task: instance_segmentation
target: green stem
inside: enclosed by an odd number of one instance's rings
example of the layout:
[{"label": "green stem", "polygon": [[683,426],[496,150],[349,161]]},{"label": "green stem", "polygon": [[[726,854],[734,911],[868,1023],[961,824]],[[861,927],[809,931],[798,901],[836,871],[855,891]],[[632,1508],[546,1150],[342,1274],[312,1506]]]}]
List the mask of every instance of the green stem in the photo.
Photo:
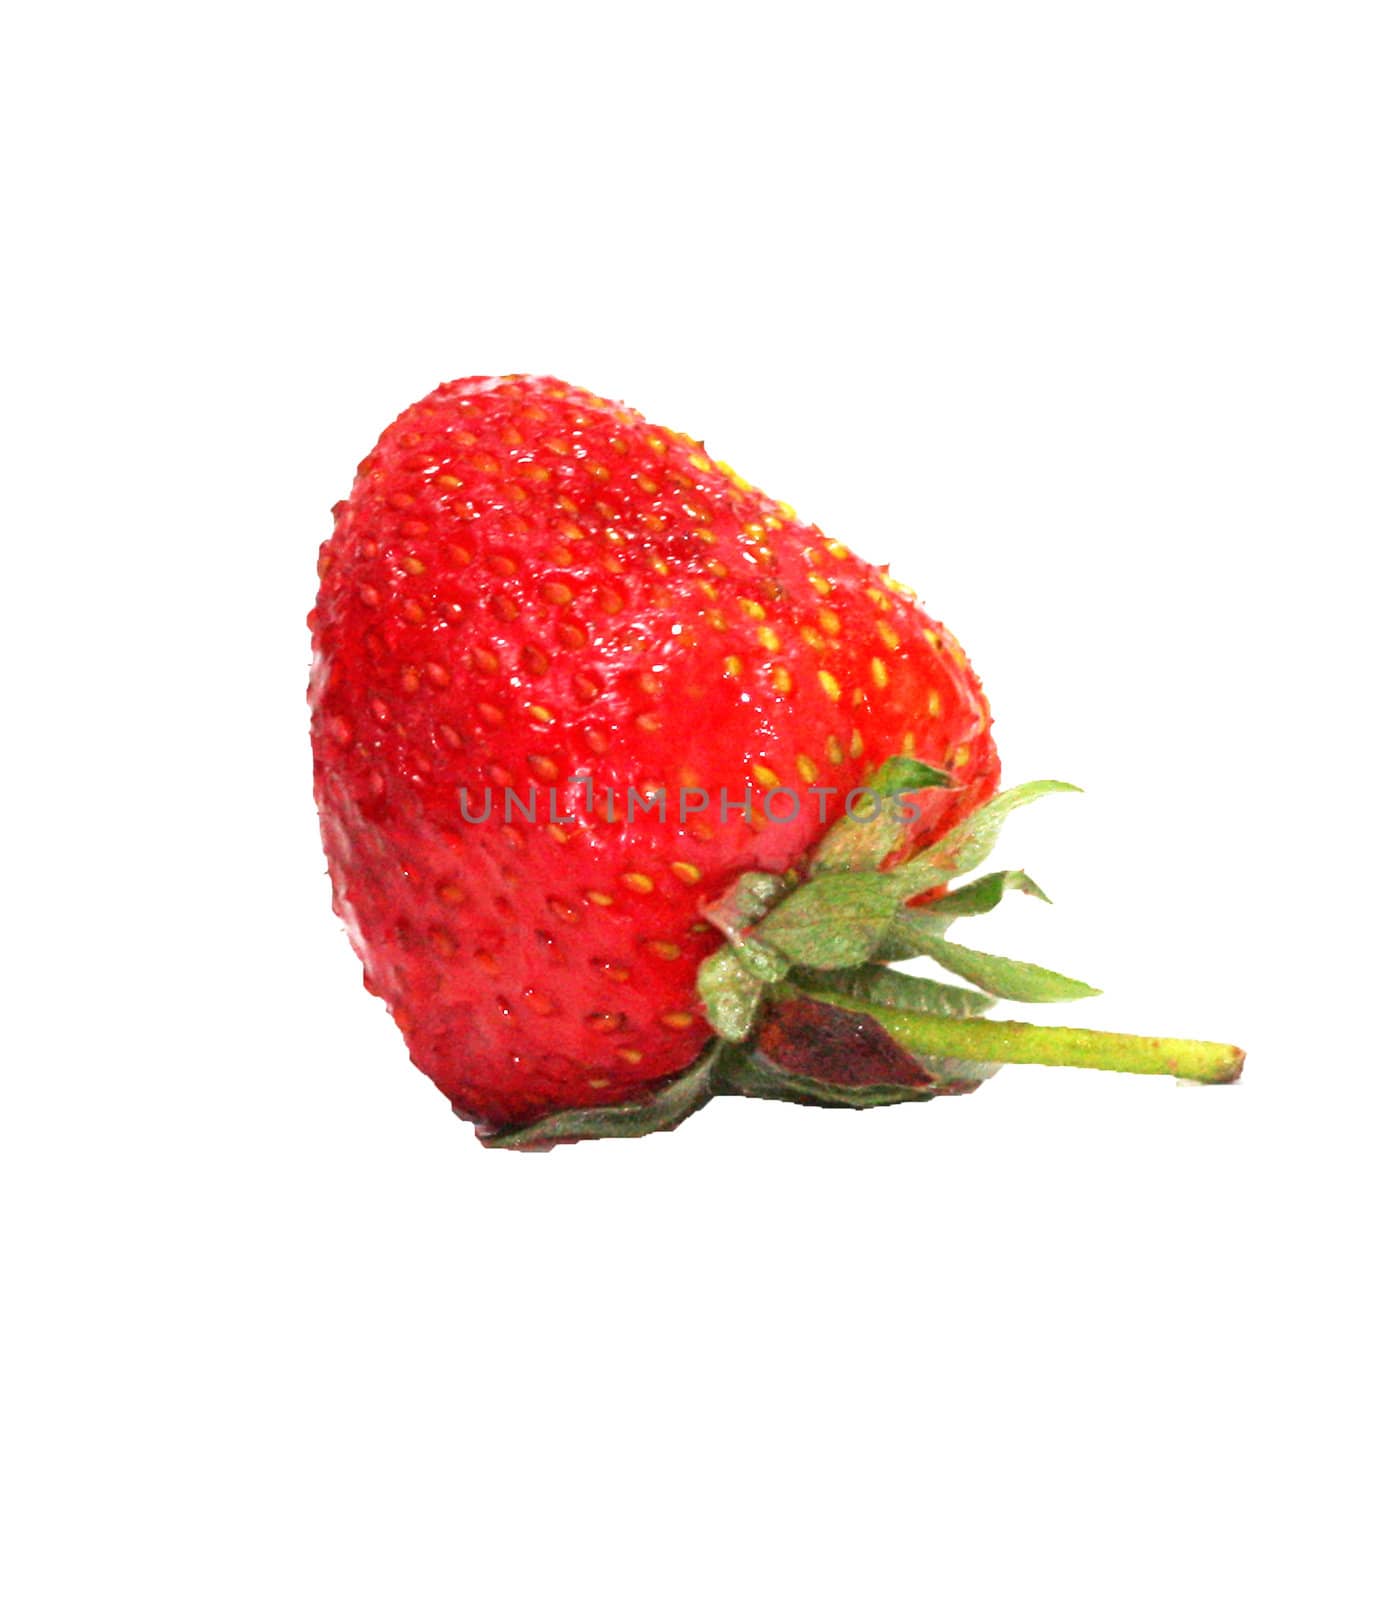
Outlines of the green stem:
[{"label": "green stem", "polygon": [[813,1000],[873,1017],[897,1043],[916,1054],[982,1062],[1023,1063],[1090,1068],[1136,1074],[1165,1075],[1207,1083],[1231,1083],[1239,1078],[1246,1055],[1236,1046],[1211,1042],[1148,1037],[980,1018],[948,1018],[864,1002],[847,995],[807,990]]}]

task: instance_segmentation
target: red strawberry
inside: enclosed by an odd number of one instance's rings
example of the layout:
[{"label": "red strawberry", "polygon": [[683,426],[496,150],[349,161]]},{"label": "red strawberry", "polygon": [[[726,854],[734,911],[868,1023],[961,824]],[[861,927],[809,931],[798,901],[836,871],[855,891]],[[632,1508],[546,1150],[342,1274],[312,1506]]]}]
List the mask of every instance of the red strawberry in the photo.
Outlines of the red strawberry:
[{"label": "red strawberry", "polygon": [[[665,1084],[668,1098],[646,1125],[665,1126],[678,1115],[673,1086],[713,1037],[697,993],[698,969],[728,926],[745,959],[748,936],[711,905],[747,872],[800,876],[848,792],[894,756],[948,771],[951,786],[924,790],[920,818],[885,838],[887,868],[930,846],[992,796],[1000,772],[982,689],[955,640],[903,588],[714,461],[697,441],[646,423],[637,413],[550,379],[515,377],[450,382],[398,417],[362,464],[320,557],[311,696],[317,798],[336,905],[364,962],[368,986],[390,1006],[417,1063],[464,1114],[489,1132],[592,1106],[637,1106]],[[777,968],[826,968],[805,942]],[[721,790],[739,807],[751,785],[755,817],[720,810]],[[848,1014],[864,1038],[876,1032],[860,998]],[[682,812],[683,793],[706,791],[708,809]],[[632,788],[644,803],[631,821],[624,814]]]}]

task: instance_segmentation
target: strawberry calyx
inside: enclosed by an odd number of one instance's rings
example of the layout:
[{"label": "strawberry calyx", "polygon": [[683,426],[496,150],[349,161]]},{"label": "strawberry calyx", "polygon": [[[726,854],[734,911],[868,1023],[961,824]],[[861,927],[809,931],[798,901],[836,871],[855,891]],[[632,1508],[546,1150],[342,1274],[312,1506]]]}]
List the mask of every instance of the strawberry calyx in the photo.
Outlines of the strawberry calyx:
[{"label": "strawberry calyx", "polygon": [[[486,1132],[484,1142],[493,1147],[535,1149],[587,1138],[634,1136],[673,1128],[716,1095],[732,1094],[826,1106],[862,1108],[971,1092],[1006,1063],[1023,1062],[1167,1076],[1204,1083],[1230,1083],[1240,1077],[1245,1053],[1233,1045],[1028,1024],[985,1017],[997,999],[1034,1003],[1077,1000],[1101,991],[1047,968],[974,949],[945,937],[955,920],[990,913],[1011,891],[1048,901],[1042,889],[1023,870],[993,872],[952,890],[948,885],[985,862],[1011,812],[1050,793],[1078,792],[1073,785],[1046,779],[1003,791],[963,818],[930,847],[905,860],[902,851],[924,791],[951,786],[951,775],[904,756],[887,761],[869,781],[863,802],[834,823],[799,873],[748,872],[700,912],[725,940],[697,969],[698,998],[715,1036],[692,1065],[647,1096],[617,1105],[559,1111],[525,1126]],[[898,970],[892,963],[924,958],[964,982],[952,984]]]}]

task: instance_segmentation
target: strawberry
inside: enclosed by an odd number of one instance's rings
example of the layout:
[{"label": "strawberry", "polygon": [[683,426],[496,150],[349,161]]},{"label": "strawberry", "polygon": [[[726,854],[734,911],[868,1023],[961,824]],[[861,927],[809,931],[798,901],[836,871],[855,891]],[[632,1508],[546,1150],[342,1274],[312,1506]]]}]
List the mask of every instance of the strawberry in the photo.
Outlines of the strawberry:
[{"label": "strawberry", "polygon": [[[416,1063],[489,1141],[525,1144],[672,1125],[712,1092],[773,1093],[825,1103],[864,1104],[976,1086],[966,1049],[931,1054],[893,1022],[885,944],[941,939],[966,890],[938,898],[989,830],[999,769],[985,696],[961,648],[906,589],[711,458],[698,441],[647,423],[635,412],[549,378],[449,382],[397,418],[363,462],[320,556],[310,697],[317,800],[336,906],[364,963],[367,986],[389,1005]],[[974,990],[966,1004],[902,989],[903,1012],[961,1029],[990,1027]],[[992,904],[1022,874],[969,886]]]}]

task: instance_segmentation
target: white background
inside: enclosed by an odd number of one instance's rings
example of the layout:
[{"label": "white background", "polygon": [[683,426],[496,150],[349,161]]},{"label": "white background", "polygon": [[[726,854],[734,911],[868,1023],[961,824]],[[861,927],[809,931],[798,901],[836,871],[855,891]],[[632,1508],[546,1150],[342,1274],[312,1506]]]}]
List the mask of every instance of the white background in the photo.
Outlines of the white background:
[{"label": "white background", "polygon": [[[5,709],[8,979],[3,1119],[5,1588],[14,1596],[291,1596],[1364,1596],[1367,1592],[1369,1074],[1365,989],[1370,333],[1368,41],[1357,4],[698,5],[32,7],[10,25],[6,89]],[[961,637],[990,690],[1008,781],[1065,776],[1086,788],[1014,819],[998,861],[1031,868],[1057,901],[999,912],[998,946],[1101,984],[1077,1021],[1242,1041],[1251,1065],[1233,1092],[1024,1066],[967,1100],[857,1115],[721,1101],[673,1135],[527,1157],[484,1152],[416,1070],[332,919],[310,798],[304,693],[315,548],[379,428],[443,378],[550,370],[685,430],[872,560],[889,560]]]}]

